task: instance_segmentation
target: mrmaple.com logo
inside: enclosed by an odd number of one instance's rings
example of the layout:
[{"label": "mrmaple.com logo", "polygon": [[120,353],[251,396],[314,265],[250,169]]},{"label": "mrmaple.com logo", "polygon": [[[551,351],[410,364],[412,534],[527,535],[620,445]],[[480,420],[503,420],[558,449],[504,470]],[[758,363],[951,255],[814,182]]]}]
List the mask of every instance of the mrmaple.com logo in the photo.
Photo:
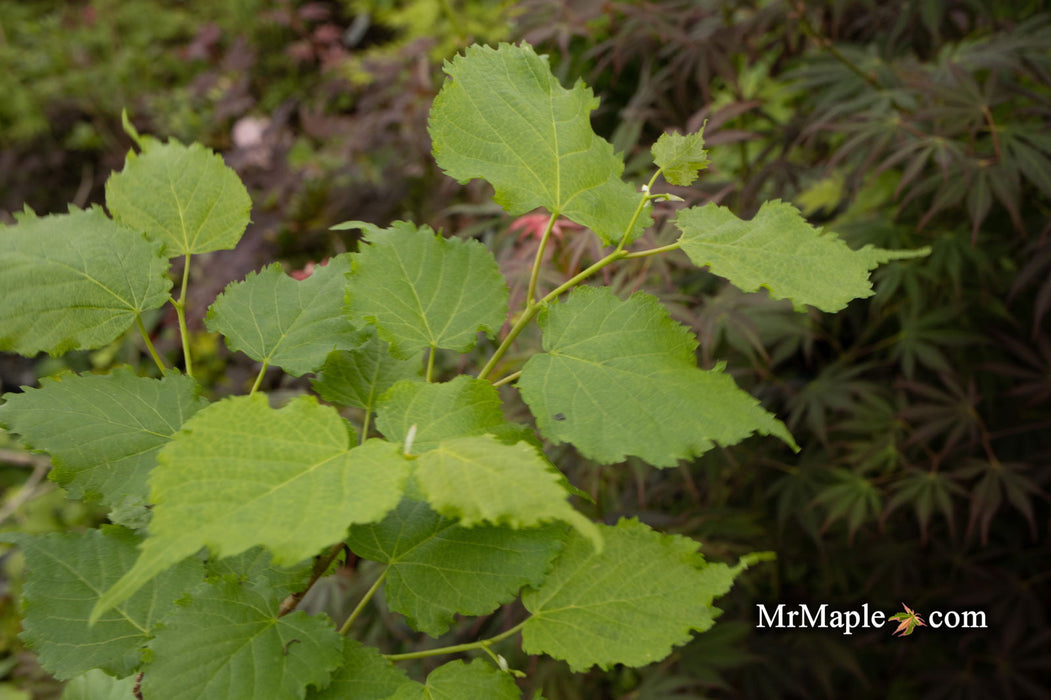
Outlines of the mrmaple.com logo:
[{"label": "mrmaple.com logo", "polygon": [[919,627],[962,629],[987,628],[985,611],[933,611],[927,614],[927,620],[903,603],[904,610],[888,617],[882,610],[871,610],[867,602],[859,610],[830,610],[827,603],[814,608],[806,604],[792,605],[781,603],[771,610],[761,603],[756,605],[758,613],[757,628],[792,629],[806,628],[823,629],[842,629],[844,635],[851,635],[855,629],[866,629],[881,628],[889,621],[897,622],[893,635],[906,636],[911,634]]}]

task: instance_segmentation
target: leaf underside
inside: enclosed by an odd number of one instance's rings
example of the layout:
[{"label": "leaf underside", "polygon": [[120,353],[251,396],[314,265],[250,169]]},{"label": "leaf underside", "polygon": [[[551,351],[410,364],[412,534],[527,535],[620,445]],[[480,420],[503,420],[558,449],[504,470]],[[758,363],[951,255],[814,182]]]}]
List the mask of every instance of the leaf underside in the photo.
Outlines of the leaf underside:
[{"label": "leaf underside", "polygon": [[726,208],[713,204],[681,210],[674,223],[682,232],[680,239],[683,249],[696,266],[709,266],[711,273],[724,277],[743,291],[752,292],[764,286],[774,299],[789,299],[798,310],[809,304],[821,310],[832,312],[843,309],[851,299],[869,297],[873,292],[868,273],[880,264],[893,260],[920,257],[929,253],[929,247],[913,250],[886,250],[867,245],[855,252],[834,234],[820,231],[808,223],[793,205],[775,200],[764,203],[751,221],[740,220]]},{"label": "leaf underside", "polygon": [[713,599],[728,592],[737,570],[726,565],[708,563],[696,552],[697,542],[681,536],[663,535],[634,520],[622,520],[615,526],[600,526],[606,547],[599,553],[574,532],[539,589],[524,592],[522,602],[532,615],[523,628],[522,647],[529,654],[546,654],[568,662],[573,671],[581,672],[596,664],[606,670],[616,664],[640,666],[665,658],[674,646],[690,641],[692,631],[703,631],[712,626],[719,610],[711,605]]},{"label": "leaf underside", "polygon": [[618,243],[626,233],[629,242],[638,236],[652,221],[646,212],[628,229],[642,195],[620,177],[625,165],[609,143],[593,132],[589,113],[599,105],[591,90],[580,82],[567,91],[551,73],[546,58],[537,55],[531,47],[502,44],[497,48],[474,46],[444,65],[448,79],[434,102],[428,123],[436,162],[450,176],[462,182],[481,177],[495,187],[495,201],[513,216],[541,207],[591,229],[607,244]]},{"label": "leaf underside", "polygon": [[343,255],[331,259],[326,266],[317,266],[309,278],[299,282],[284,273],[279,264],[273,264],[239,282],[231,283],[211,306],[205,319],[208,330],[221,333],[229,349],[243,352],[254,360],[280,367],[293,376],[300,376],[320,368],[331,351],[357,347],[364,339],[343,314],[343,292],[350,267],[349,256]]},{"label": "leaf underside", "polygon": [[167,276],[169,262],[161,253],[161,247],[137,232],[111,221],[99,208],[43,217],[23,216],[16,225],[0,227],[0,350],[31,356],[43,351],[56,356],[75,349],[91,349],[105,346],[125,332],[143,312],[161,307],[168,299],[171,282]]},{"label": "leaf underside", "polygon": [[758,401],[737,387],[732,378],[718,370],[699,370],[694,356],[696,341],[688,329],[672,321],[666,309],[653,297],[639,292],[623,302],[606,288],[582,287],[574,290],[565,302],[552,305],[540,315],[544,352],[535,355],[526,362],[517,385],[543,436],[553,442],[570,442],[584,455],[602,463],[616,463],[633,454],[656,466],[674,466],[678,460],[697,456],[717,445],[732,445],[755,433],[775,435],[794,447],[794,441],[783,424],[760,406]]},{"label": "leaf underside", "polygon": [[225,165],[221,157],[198,144],[187,146],[173,140],[164,144],[151,140],[142,154],[128,153],[123,171],[110,177],[106,184],[106,206],[116,220],[136,230],[144,232],[148,238],[162,243],[169,257],[235,248],[249,222],[250,198],[237,173]]},{"label": "leaf underside", "polygon": [[396,222],[387,230],[363,223],[369,244],[353,257],[352,271],[346,286],[351,320],[360,324],[371,323],[377,327],[380,337],[390,343],[392,352],[399,357],[407,357],[425,348],[442,348],[465,352],[474,347],[480,330],[492,336],[506,319],[508,294],[507,285],[491,252],[478,241],[439,237],[427,226],[420,227],[404,222]]},{"label": "leaf underside", "polygon": [[172,373],[161,379],[137,377],[129,367],[118,367],[109,375],[66,375],[42,379],[40,388],[4,395],[5,403],[0,408],[0,423],[21,435],[32,448],[49,452],[54,466],[48,477],[67,489],[71,498],[93,495],[109,506],[130,502],[145,503],[147,496],[147,479],[156,462],[158,452],[191,416],[208,403],[198,396],[198,387],[192,379]]},{"label": "leaf underside", "polygon": [[149,536],[134,567],[102,596],[96,614],[119,602],[159,572],[206,546],[218,556],[235,555],[257,545],[266,546],[277,565],[295,564],[342,538],[349,524],[378,521],[400,501],[410,469],[398,446],[376,439],[352,448],[353,431],[332,407],[320,406],[313,397],[301,396],[279,410],[270,409],[265,395],[227,398],[198,412],[162,452],[151,479],[151,500],[155,503]]},{"label": "leaf underside", "polygon": [[270,700],[302,700],[309,685],[323,687],[341,660],[341,638],[326,616],[311,617],[299,610],[278,618],[279,600],[254,587],[241,585],[232,581],[222,580],[198,587],[189,601],[175,611],[150,645],[153,660],[146,668],[142,685],[143,696],[171,700],[200,700],[204,698],[266,698]]},{"label": "leaf underside", "polygon": [[389,567],[384,589],[387,606],[406,616],[413,628],[436,638],[447,631],[456,614],[479,616],[489,614],[501,605],[514,599],[524,585],[538,585],[560,547],[565,528],[557,525],[526,529],[487,526],[465,527],[455,520],[438,515],[424,502],[406,499],[380,523],[352,526],[347,543],[361,557],[385,564]]}]

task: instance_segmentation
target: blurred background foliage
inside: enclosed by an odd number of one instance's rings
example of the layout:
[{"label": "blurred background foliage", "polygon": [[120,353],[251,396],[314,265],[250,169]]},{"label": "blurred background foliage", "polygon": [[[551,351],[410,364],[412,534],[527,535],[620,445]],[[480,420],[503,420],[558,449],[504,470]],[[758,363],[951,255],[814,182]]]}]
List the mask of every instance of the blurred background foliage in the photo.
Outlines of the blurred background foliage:
[{"label": "blurred background foliage", "polygon": [[[705,129],[713,164],[696,189],[666,188],[693,204],[715,200],[748,217],[767,199],[789,200],[852,244],[934,249],[924,261],[889,265],[874,273],[875,295],[838,314],[799,313],[760,294],[743,294],[679,257],[645,258],[609,272],[603,281],[626,293],[641,288],[656,294],[700,337],[703,366],[724,358],[738,382],[788,423],[804,451],[795,457],[774,442],[755,439],[668,471],[636,463],[595,466],[564,447],[551,455],[595,502],[581,506],[607,522],[634,513],[657,527],[697,538],[708,557],[726,560],[759,548],[778,551],[778,563],[755,568],[725,601],[721,623],[656,666],[573,676],[562,663],[506,654],[530,675],[521,685],[552,700],[604,698],[1047,698],[1051,653],[1051,508],[1051,7],[1037,0],[865,0],[467,1],[445,0],[183,0],[0,2],[0,221],[26,205],[43,214],[103,201],[104,182],[131,145],[119,126],[123,108],[142,132],[203,143],[222,153],[254,195],[253,224],[239,249],[195,260],[197,319],[224,284],[275,258],[296,271],[356,243],[327,229],[337,221],[410,219],[490,243],[520,297],[536,242],[535,221],[502,216],[478,182],[463,188],[437,170],[430,158],[425,119],[446,59],[471,42],[530,41],[567,83],[581,76],[602,99],[593,124],[626,155],[628,178],[648,177],[649,147],[662,131]],[[755,630],[755,604],[780,602],[882,610],[983,610],[988,629],[921,629],[906,639],[891,638],[889,627],[846,635],[810,630]],[[47,462],[21,449],[15,436],[0,433],[1,528],[41,532],[90,524],[100,516],[89,504],[68,501],[46,480]],[[0,610],[0,698],[52,698],[61,693],[17,640],[18,557],[6,555]],[[7,392],[63,369],[91,370],[140,359],[129,340],[99,351],[56,359],[0,357],[0,388]],[[193,342],[219,392],[240,391],[257,370],[200,330]],[[309,605],[338,614],[371,583],[369,563],[352,561],[316,591]],[[566,226],[553,248],[549,285],[597,257],[596,243]],[[382,608],[361,634],[390,652],[428,644]],[[516,610],[465,623],[442,641],[465,640],[512,624]],[[154,327],[160,348],[174,349],[173,319],[158,315]],[[661,242],[674,238],[663,209],[652,237]],[[304,391],[274,375],[271,391]],[[519,357],[536,347],[536,336],[519,341]]]}]

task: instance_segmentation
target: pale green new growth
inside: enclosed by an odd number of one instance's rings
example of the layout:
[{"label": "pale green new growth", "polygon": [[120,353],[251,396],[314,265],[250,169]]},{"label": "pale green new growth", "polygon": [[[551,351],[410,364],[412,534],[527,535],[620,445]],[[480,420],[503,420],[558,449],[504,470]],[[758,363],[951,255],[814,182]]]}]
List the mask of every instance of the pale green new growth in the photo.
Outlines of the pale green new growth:
[{"label": "pale green new growth", "polygon": [[317,370],[331,351],[356,347],[363,338],[342,314],[345,275],[350,269],[349,255],[333,257],[327,265],[316,267],[309,278],[299,281],[285,274],[278,264],[269,265],[258,273],[249,274],[243,281],[231,283],[210,307],[206,319],[209,330],[223,333],[227,346],[269,366],[279,366],[294,377]]},{"label": "pale green new growth", "polygon": [[347,543],[358,556],[389,565],[383,589],[389,609],[404,614],[414,628],[436,638],[447,631],[456,614],[479,616],[491,613],[502,604],[510,602],[524,585],[538,585],[560,547],[565,528],[560,525],[523,529],[488,526],[465,527],[455,520],[440,516],[421,501],[406,499],[380,523],[352,526]]},{"label": "pale green new growth", "polygon": [[684,537],[660,534],[635,520],[622,520],[614,527],[601,525],[601,534],[606,544],[604,551],[596,553],[585,540],[573,533],[541,587],[523,593],[522,602],[531,615],[523,627],[522,648],[530,654],[547,654],[567,662],[574,671],[585,671],[594,664],[607,669],[618,663],[630,666],[642,666],[665,658],[674,646],[690,641],[691,631],[703,631],[711,627],[719,611],[710,603],[730,589],[736,570],[721,564],[707,564],[697,552],[697,542]]},{"label": "pale green new growth", "polygon": [[75,349],[92,349],[106,345],[125,332],[144,311],[159,308],[167,301],[171,283],[167,276],[169,261],[162,256],[160,246],[137,232],[111,221],[98,207],[87,210],[71,210],[70,214],[39,217],[29,214],[21,216],[17,225],[0,227],[0,350],[31,356],[44,351],[56,356]]},{"label": "pale green new growth", "polygon": [[143,680],[143,697],[170,700],[234,699],[303,700],[308,685],[324,687],[341,660],[341,639],[327,618],[307,615],[299,611],[277,618],[279,599],[263,587],[246,586],[230,581],[220,581],[197,588],[191,599],[170,616],[164,629],[150,645],[153,659]]},{"label": "pale green new growth", "polygon": [[606,288],[581,287],[571,292],[567,301],[550,306],[540,317],[545,352],[530,357],[517,384],[544,437],[554,442],[570,442],[589,458],[606,463],[620,462],[632,454],[656,466],[674,466],[678,461],[702,454],[716,444],[731,445],[755,433],[775,435],[794,447],[791,436],[782,423],[762,408],[757,400],[737,387],[732,378],[718,370],[699,370],[694,355],[696,340],[687,328],[672,321],[666,309],[653,297],[640,292],[623,302]]},{"label": "pale green new growth", "polygon": [[227,398],[197,413],[162,452],[151,480],[151,498],[155,504],[149,537],[135,566],[107,591],[94,611],[96,615],[123,600],[159,572],[206,546],[220,556],[234,555],[260,544],[270,550],[277,565],[295,564],[342,538],[349,524],[377,521],[398,504],[410,469],[398,446],[375,439],[351,450],[353,430],[331,407],[321,406],[311,397],[299,397],[280,410],[271,409],[265,396]]},{"label": "pale green new growth", "polygon": [[792,205],[776,200],[764,203],[751,221],[740,220],[726,208],[711,204],[679,211],[675,224],[682,231],[681,246],[696,266],[709,266],[711,273],[724,277],[743,291],[756,291],[761,287],[768,289],[771,297],[789,299],[798,310],[809,304],[829,313],[843,309],[851,299],[869,297],[873,292],[868,273],[880,264],[893,260],[921,257],[930,253],[928,248],[912,250],[884,250],[868,245],[857,251],[852,250],[834,234],[821,232],[809,224]]},{"label": "pale green new growth", "polygon": [[435,160],[450,176],[462,182],[481,177],[494,186],[496,202],[514,216],[541,207],[592,229],[607,244],[618,243],[627,231],[628,242],[636,238],[650,222],[648,213],[630,226],[641,196],[636,189],[619,178],[625,165],[610,144],[593,132],[589,113],[599,105],[591,90],[580,82],[567,91],[550,72],[546,59],[537,55],[531,47],[501,44],[499,48],[472,46],[444,66],[450,77],[433,103],[429,124]]},{"label": "pale green new growth", "polygon": [[536,448],[526,443],[506,444],[491,435],[476,437],[465,437],[443,440],[433,449],[421,455],[416,464],[415,479],[428,502],[439,514],[458,519],[465,527],[485,523],[521,528],[533,527],[554,520],[561,520],[573,526],[597,549],[602,548],[602,540],[595,525],[572,507],[567,501],[568,493],[562,483],[561,475]]},{"label": "pale green new growth", "polygon": [[147,477],[156,463],[157,453],[193,414],[208,403],[198,396],[198,387],[191,379],[174,373],[161,379],[138,377],[127,367],[118,367],[109,375],[66,375],[42,379],[40,388],[4,395],[5,402],[0,408],[0,423],[19,434],[35,449],[48,452],[54,466],[48,477],[68,489],[70,497],[95,496],[105,505],[114,506],[123,502],[145,502],[147,494]]},{"label": "pale green new growth", "polygon": [[350,317],[355,321],[374,324],[395,355],[406,357],[424,348],[441,348],[464,352],[476,346],[479,330],[493,335],[506,318],[508,293],[506,283],[492,254],[478,241],[439,237],[427,226],[420,227],[404,222],[395,222],[388,230],[361,223],[369,243],[353,259],[353,266],[347,287]]},{"label": "pale green new growth", "polygon": [[345,639],[342,664],[334,673],[329,685],[322,691],[308,693],[308,700],[346,700],[351,697],[355,700],[386,700],[400,687],[411,682],[405,672],[397,668],[389,661],[383,658],[376,648],[364,645],[352,639]]},{"label": "pale green new growth", "polygon": [[459,660],[450,662],[436,669],[429,674],[425,684],[411,682],[399,688],[388,700],[520,700],[521,694],[512,677],[495,669],[484,660],[476,659],[467,664]]},{"label": "pale green new growth", "polygon": [[221,157],[197,143],[187,147],[173,140],[165,144],[150,140],[143,154],[128,153],[123,171],[112,176],[106,183],[106,206],[116,220],[164,244],[166,255],[172,257],[234,248],[248,225],[251,202],[246,189],[235,172],[225,165]]},{"label": "pale green new growth", "polygon": [[666,180],[673,185],[690,186],[697,178],[698,171],[706,168],[709,162],[708,153],[704,148],[703,127],[700,131],[687,135],[672,133],[663,133],[651,149],[655,163],[661,170]]},{"label": "pale green new growth", "polygon": [[88,618],[99,597],[135,560],[139,538],[125,528],[111,527],[104,530],[37,536],[7,533],[2,539],[19,545],[24,553],[30,574],[24,588],[24,641],[38,653],[42,667],[57,678],[67,679],[97,667],[120,677],[131,673],[141,664],[141,649],[154,634],[158,624],[174,609],[176,600],[204,578],[200,561],[187,560],[157,577],[120,605],[101,617],[92,627]]}]

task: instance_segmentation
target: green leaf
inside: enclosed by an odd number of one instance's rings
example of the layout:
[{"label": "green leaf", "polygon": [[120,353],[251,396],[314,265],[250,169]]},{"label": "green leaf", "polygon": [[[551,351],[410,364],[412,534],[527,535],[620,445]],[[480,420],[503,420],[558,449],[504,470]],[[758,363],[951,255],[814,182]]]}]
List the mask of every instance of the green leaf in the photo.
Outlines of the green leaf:
[{"label": "green leaf", "polygon": [[764,203],[751,221],[740,220],[727,209],[713,204],[681,210],[675,221],[682,234],[680,241],[683,249],[696,266],[709,266],[712,273],[724,277],[743,291],[752,292],[764,286],[775,299],[790,299],[798,310],[808,304],[829,312],[841,310],[853,299],[873,295],[868,273],[880,264],[893,260],[921,257],[929,254],[929,248],[910,250],[886,250],[867,245],[855,252],[834,234],[824,233],[807,223],[792,205],[775,200]]},{"label": "green leaf", "polygon": [[270,700],[299,700],[305,697],[307,686],[324,687],[341,660],[341,639],[328,618],[312,617],[300,611],[277,618],[279,602],[255,589],[229,580],[199,587],[191,601],[173,613],[150,646],[153,660],[144,673],[143,696],[176,700],[199,700],[203,698],[266,698]]},{"label": "green leaf", "polygon": [[189,559],[156,578],[92,626],[88,622],[89,614],[100,596],[136,560],[138,536],[123,528],[108,527],[103,530],[38,536],[5,533],[2,540],[18,544],[24,552],[28,571],[24,591],[23,639],[38,655],[41,665],[56,678],[67,679],[97,667],[116,676],[127,676],[139,666],[142,649],[174,606],[174,601],[204,578],[200,561]]},{"label": "green leaf", "polygon": [[406,616],[413,628],[436,637],[447,631],[456,613],[476,616],[489,614],[501,605],[514,599],[524,585],[538,585],[564,539],[564,527],[559,525],[517,530],[491,526],[465,527],[455,520],[441,517],[421,501],[406,499],[380,523],[352,526],[347,543],[361,557],[389,565],[384,589],[387,606]]},{"label": "green leaf", "polygon": [[481,177],[494,186],[496,202],[513,216],[541,207],[592,229],[607,245],[619,242],[626,233],[629,242],[638,236],[652,221],[646,212],[631,226],[641,195],[633,186],[620,179],[625,164],[609,143],[594,133],[588,116],[599,104],[592,91],[579,82],[570,90],[564,89],[550,72],[546,58],[538,56],[531,47],[502,44],[497,48],[472,46],[443,67],[449,77],[433,104],[428,125],[435,159],[448,175],[462,182]]},{"label": "green leaf", "polygon": [[599,526],[606,547],[598,553],[581,537],[573,533],[540,588],[524,592],[521,600],[531,615],[523,629],[522,647],[529,654],[546,654],[568,662],[573,671],[581,672],[596,664],[605,669],[617,664],[640,666],[664,659],[674,646],[690,641],[692,630],[703,631],[711,627],[720,611],[711,605],[713,599],[728,592],[738,571],[748,564],[744,561],[736,567],[706,563],[697,551],[697,543],[685,537],[659,534],[637,520],[622,520],[615,526]]},{"label": "green leaf", "polygon": [[207,329],[224,334],[227,346],[232,350],[243,352],[254,360],[279,367],[296,377],[320,368],[330,352],[358,346],[363,339],[343,313],[343,292],[346,281],[345,276],[350,269],[349,256],[333,257],[327,265],[317,267],[309,278],[299,282],[284,273],[279,264],[269,265],[258,273],[249,274],[244,281],[231,283],[210,307],[206,319]]},{"label": "green leaf", "polygon": [[395,222],[388,230],[362,223],[370,243],[354,256],[347,291],[351,320],[375,324],[381,338],[389,342],[394,355],[406,357],[424,348],[443,348],[466,352],[476,345],[478,332],[483,331],[492,336],[503,323],[507,313],[508,290],[498,265],[490,252],[478,241],[439,237],[428,226],[420,227],[404,222]]},{"label": "green leaf", "polygon": [[344,644],[342,665],[335,672],[330,683],[324,690],[307,694],[310,700],[386,700],[400,687],[410,682],[406,674],[384,658],[376,648],[364,645],[352,639],[345,639]]},{"label": "green leaf", "polygon": [[93,669],[70,680],[64,687],[60,700],[134,700],[133,692],[137,679],[133,676],[118,680],[98,669]]},{"label": "green leaf", "polygon": [[436,448],[420,455],[416,464],[415,479],[427,501],[441,515],[459,519],[465,527],[483,523],[509,526],[513,528],[529,528],[554,520],[561,520],[571,525],[589,539],[596,548],[602,548],[602,541],[595,525],[572,507],[566,500],[568,493],[562,482],[562,475],[531,445],[521,442],[509,446],[490,435],[474,437],[462,437],[441,441]]},{"label": "green leaf", "polygon": [[415,682],[403,685],[387,700],[520,700],[521,694],[511,675],[495,669],[483,659],[476,659],[468,664],[458,660],[444,664],[430,673],[425,684]]},{"label": "green leaf", "polygon": [[106,185],[106,205],[115,220],[144,233],[152,240],[162,242],[169,257],[235,248],[248,225],[251,202],[247,191],[235,172],[225,165],[221,157],[196,143],[188,147],[173,140],[165,144],[151,142],[141,155],[128,153],[123,171],[110,177]]},{"label": "green leaf", "polygon": [[419,379],[422,369],[421,358],[399,359],[390,354],[387,343],[379,338],[371,327],[367,339],[361,347],[351,350],[337,350],[329,354],[319,371],[317,379],[312,380],[312,387],[326,401],[345,406],[353,406],[371,412],[376,410],[381,395],[400,380]]},{"label": "green leaf", "polygon": [[564,302],[551,305],[539,315],[545,353],[534,355],[524,365],[518,386],[544,437],[553,442],[571,442],[583,455],[605,464],[622,461],[631,454],[657,466],[674,466],[678,460],[699,455],[718,444],[731,446],[755,432],[777,436],[795,448],[795,443],[783,424],[760,406],[758,401],[738,388],[731,377],[718,370],[706,371],[697,368],[695,358],[696,340],[687,328],[676,323],[654,297],[639,292],[623,302],[606,288],[579,287]]},{"label": "green leaf", "polygon": [[436,447],[442,439],[490,434],[505,435],[515,428],[504,417],[498,392],[489,382],[463,375],[444,383],[425,383],[409,381],[400,381],[388,390],[381,398],[378,409],[377,428],[391,442],[402,443],[413,424],[416,428],[411,452],[421,453]]},{"label": "green leaf", "polygon": [[699,131],[688,135],[673,133],[662,133],[658,140],[651,149],[655,163],[661,170],[666,180],[673,185],[689,186],[697,179],[698,171],[706,168],[709,163],[708,152],[704,149],[703,128]]},{"label": "green leaf", "polygon": [[98,207],[86,211],[73,210],[68,214],[43,217],[23,216],[17,225],[0,227],[0,350],[31,356],[43,351],[57,356],[73,349],[103,347],[125,332],[142,312],[160,307],[167,301],[171,283],[167,276],[169,263],[161,254],[160,246],[145,239],[141,234],[112,222]]},{"label": "green leaf", "polygon": [[61,375],[55,378],[43,378],[39,389],[28,388],[22,393],[4,394],[5,404],[0,407],[0,423],[21,435],[32,448],[50,453],[54,467],[48,476],[67,489],[71,498],[80,498],[86,494],[99,497],[104,505],[113,506],[145,502],[147,495],[147,479],[156,462],[158,450],[169,441],[187,419],[207,404],[194,381],[182,375],[170,374],[161,379],[138,377],[129,367],[118,367],[109,375]]},{"label": "green leaf", "polygon": [[397,445],[374,439],[352,449],[353,430],[332,407],[320,406],[313,397],[301,396],[279,410],[271,409],[264,395],[224,399],[195,414],[162,452],[151,479],[151,500],[155,503],[149,536],[134,567],[106,592],[93,614],[98,614],[120,602],[161,571],[206,546],[219,557],[235,555],[257,545],[266,546],[277,565],[295,564],[317,553],[322,548],[342,539],[349,524],[378,521],[399,503],[410,468]]}]

